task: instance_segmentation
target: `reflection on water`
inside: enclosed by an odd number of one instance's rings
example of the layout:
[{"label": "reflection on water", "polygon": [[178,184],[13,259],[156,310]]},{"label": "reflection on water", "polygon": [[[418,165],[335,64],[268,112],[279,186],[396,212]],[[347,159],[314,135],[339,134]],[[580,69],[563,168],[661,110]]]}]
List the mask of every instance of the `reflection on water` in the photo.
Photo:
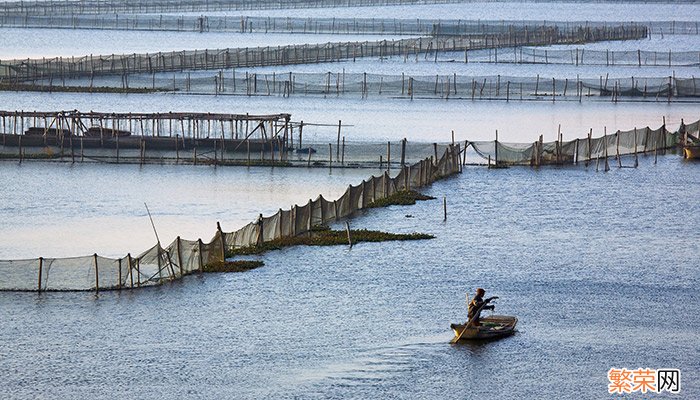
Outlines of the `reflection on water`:
[{"label": "reflection on water", "polygon": [[257,218],[259,214],[272,215],[279,209],[305,203],[321,194],[326,198],[333,199],[340,197],[349,184],[356,184],[377,171],[349,169],[287,169],[150,165],[142,167],[135,165],[48,163],[7,161],[0,164],[0,179],[5,186],[0,207],[0,235],[3,239],[0,245],[0,259],[80,256],[96,252],[104,256],[124,256],[128,251],[135,255],[155,244],[156,240],[146,213],[144,202],[150,207],[161,242],[166,245],[176,238],[209,240],[215,234],[217,220],[227,232],[234,231]]},{"label": "reflection on water", "polygon": [[[684,162],[676,155],[640,158],[640,167],[596,173],[593,167],[484,169],[467,167],[462,175],[435,183],[424,192],[448,201],[448,220],[443,222],[441,200],[363,212],[350,222],[354,228],[433,233],[434,240],[286,249],[264,255],[265,267],[238,274],[193,275],[159,287],[133,291],[90,293],[0,293],[1,387],[5,398],[409,398],[606,398],[609,368],[681,368],[683,398],[700,398],[698,269],[700,210],[700,163]],[[264,213],[305,201],[320,193],[331,199],[372,173],[366,170],[328,170],[65,164],[0,162],[0,258],[102,254],[117,254],[144,249],[154,241],[143,203],[148,202],[162,239],[208,237],[218,221],[230,231]],[[565,140],[607,130],[660,125],[663,116],[674,130],[681,118],[697,120],[697,107],[691,104],[531,103],[447,101],[388,101],[384,99],[254,98],[199,96],[0,93],[2,109],[71,109],[113,111],[291,112],[297,121],[352,124],[345,133],[349,140],[449,141],[451,129],[459,139],[493,139],[496,128],[502,141],[532,142],[541,134],[553,141],[560,123]],[[399,15],[410,18],[449,11],[452,18],[582,19],[689,18],[698,14],[696,5],[486,3],[474,6],[457,5],[315,11],[316,15]],[[489,343],[450,345],[450,323],[465,320],[464,293],[480,286],[501,298],[496,312],[519,317],[517,334]],[[308,131],[309,141],[333,141],[335,129],[318,127]],[[296,10],[290,14],[308,16],[309,10]]]},{"label": "reflection on water", "polygon": [[[641,157],[639,169],[616,169],[600,174],[583,167],[491,170],[467,167],[462,175],[433,184],[426,193],[448,199],[448,221],[442,222],[442,201],[434,200],[411,206],[364,211],[351,226],[400,232],[418,231],[436,234],[436,240],[290,249],[264,255],[265,267],[245,273],[193,276],[156,288],[128,292],[82,293],[0,293],[0,350],[7,355],[4,367],[11,372],[0,377],[9,397],[32,397],[38,391],[58,397],[113,396],[116,387],[131,397],[288,397],[439,398],[454,392],[476,397],[517,398],[529,397],[598,398],[607,395],[606,371],[612,367],[680,368],[683,372],[684,396],[697,397],[698,327],[696,288],[700,278],[694,262],[700,248],[695,227],[700,225],[697,175],[700,164],[683,162],[677,155],[666,155],[653,164],[653,157]],[[464,293],[480,285],[501,298],[495,312],[519,317],[519,330],[515,335],[488,343],[450,345],[450,323],[465,319]],[[211,216],[220,212],[220,202],[236,191],[228,190],[214,200],[198,203],[210,185],[197,186],[198,179],[208,183],[213,171],[188,168],[175,173],[126,166],[114,169],[136,181],[156,174],[166,187],[187,178],[196,189],[176,199],[187,204],[186,212],[172,211],[180,221],[197,206]],[[283,176],[315,185],[338,178],[285,170]],[[24,165],[38,176],[68,167]],[[216,170],[230,181],[246,181],[243,172]],[[269,175],[272,192],[288,186],[275,181],[277,172]],[[256,208],[278,200],[257,195]],[[102,166],[80,166],[76,169],[101,170]]]}]

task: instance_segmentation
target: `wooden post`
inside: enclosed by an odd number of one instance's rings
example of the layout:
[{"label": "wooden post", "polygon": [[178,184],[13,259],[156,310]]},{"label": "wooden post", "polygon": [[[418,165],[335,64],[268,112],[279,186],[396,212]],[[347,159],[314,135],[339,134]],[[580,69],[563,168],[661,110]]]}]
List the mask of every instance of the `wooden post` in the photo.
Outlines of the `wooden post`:
[{"label": "wooden post", "polygon": [[469,143],[468,139],[467,141],[466,139],[465,142],[463,153],[463,165],[466,165],[467,163],[467,150]]},{"label": "wooden post", "polygon": [[[263,215],[259,213],[258,222],[258,234],[256,242],[256,245],[262,245],[264,241],[264,228]],[[294,223],[296,224],[296,220]],[[295,233],[296,235],[296,230]]]},{"label": "wooden post", "polygon": [[443,203],[444,213],[444,217],[443,221],[446,221],[447,219],[447,205],[446,196],[443,196]]},{"label": "wooden post", "polygon": [[497,167],[498,165],[498,130],[496,130],[496,137],[494,143],[495,147],[494,148],[494,166]]},{"label": "wooden post", "polygon": [[634,131],[634,153],[635,159],[634,164],[634,168],[637,168],[638,166],[638,161],[637,142],[637,129],[635,126]]},{"label": "wooden post", "polygon": [[299,149],[303,148],[302,143],[302,137],[303,127],[304,123],[303,120],[301,120],[299,126],[299,141],[298,146]]},{"label": "wooden post", "polygon": [[391,144],[389,140],[387,143],[387,171],[390,171],[391,165]]},{"label": "wooden post", "polygon": [[340,158],[340,148],[341,130],[342,122],[340,119],[338,125],[337,137],[336,160],[339,160]]},{"label": "wooden post", "polygon": [[198,239],[198,254],[199,268],[199,272],[202,273],[203,271],[204,264],[203,255],[203,244],[201,239],[202,238]]},{"label": "wooden post", "polygon": [[217,228],[220,238],[221,259],[223,263],[225,261],[226,255],[225,235],[221,228],[220,222],[217,221]]},{"label": "wooden post", "polygon": [[344,165],[344,161],[345,145],[345,136],[343,136],[342,139],[342,143],[341,160],[341,164]]},{"label": "wooden post", "polygon": [[433,143],[434,153],[434,162],[437,163],[438,157],[437,147],[437,143]]},{"label": "wooden post", "polygon": [[118,283],[117,288],[121,290],[122,286],[122,258],[118,259]]},{"label": "wooden post", "polygon": [[562,153],[561,155],[562,149],[562,141],[563,143],[561,129],[561,124],[559,124],[558,127],[557,137],[556,144],[556,158],[557,164],[562,164]]},{"label": "wooden post", "polygon": [[588,167],[589,163],[589,162],[592,158],[592,127],[589,131],[587,141],[588,139],[588,152],[586,161],[585,166]]},{"label": "wooden post", "polygon": [[181,239],[179,235],[176,239],[176,244],[177,258],[180,271],[180,277],[184,276],[183,267],[182,257],[181,246]]},{"label": "wooden post", "polygon": [[133,276],[132,263],[132,259],[130,253],[128,253],[127,256],[127,266],[129,271],[130,281],[130,286],[133,290],[134,284]]},{"label": "wooden post", "polygon": [[332,167],[332,159],[333,161],[332,154],[332,145],[333,144],[329,143],[329,167],[333,168]]},{"label": "wooden post", "polygon": [[43,267],[43,257],[39,257],[39,263],[38,282],[37,291],[40,292],[42,291],[42,287]]},{"label": "wooden post", "polygon": [[618,161],[618,167],[621,168],[622,168],[622,166],[620,152],[619,145],[620,147],[620,133],[619,129],[616,133],[616,154]]},{"label": "wooden post", "polygon": [[401,156],[401,165],[402,167],[405,166],[405,156],[407,139],[405,137],[402,141]]},{"label": "wooden post", "polygon": [[95,275],[95,292],[98,293],[99,291],[99,276],[98,263],[97,259],[98,257],[96,253],[94,253],[93,257],[94,261]]},{"label": "wooden post", "polygon": [[604,127],[604,142],[605,146],[604,150],[605,160],[605,167],[604,169],[606,172],[609,171],[608,152],[608,143],[607,136],[606,127]]}]

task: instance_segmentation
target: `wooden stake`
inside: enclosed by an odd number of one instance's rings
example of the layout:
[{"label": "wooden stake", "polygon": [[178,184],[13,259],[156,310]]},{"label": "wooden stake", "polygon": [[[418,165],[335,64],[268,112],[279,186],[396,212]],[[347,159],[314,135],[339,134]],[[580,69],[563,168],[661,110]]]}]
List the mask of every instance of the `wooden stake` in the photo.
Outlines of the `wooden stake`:
[{"label": "wooden stake", "polygon": [[353,245],[351,237],[351,233],[350,229],[349,224],[346,220],[345,223],[345,224],[347,236],[349,246],[350,246],[351,249]]},{"label": "wooden stake", "polygon": [[219,234],[220,238],[221,259],[222,262],[224,262],[226,257],[226,252],[225,235],[221,228],[220,222],[217,221],[216,226],[217,224],[217,230]]},{"label": "wooden stake", "polygon": [[203,244],[201,239],[202,238],[198,239],[198,255],[199,267],[199,271],[200,273],[203,272],[204,263],[203,256]]},{"label": "wooden stake", "polygon": [[339,160],[340,158],[340,146],[341,132],[342,120],[339,120],[338,126],[337,137],[336,160]]},{"label": "wooden stake", "polygon": [[99,276],[98,263],[97,259],[98,257],[96,253],[94,253],[93,257],[94,261],[95,275],[95,292],[98,293],[99,291]]},{"label": "wooden stake", "polygon": [[443,203],[444,213],[444,217],[443,221],[446,221],[447,219],[447,205],[446,196],[443,196]]},{"label": "wooden stake", "polygon": [[134,278],[132,266],[132,259],[130,253],[128,253],[127,256],[127,266],[129,271],[130,281],[130,287],[133,288],[134,286]]},{"label": "wooden stake", "polygon": [[43,257],[39,257],[39,265],[38,280],[38,284],[37,291],[40,292],[42,291],[42,287],[43,267]]},{"label": "wooden stake", "polygon": [[405,164],[405,156],[407,140],[405,137],[402,141],[401,156],[401,166],[403,167]]}]

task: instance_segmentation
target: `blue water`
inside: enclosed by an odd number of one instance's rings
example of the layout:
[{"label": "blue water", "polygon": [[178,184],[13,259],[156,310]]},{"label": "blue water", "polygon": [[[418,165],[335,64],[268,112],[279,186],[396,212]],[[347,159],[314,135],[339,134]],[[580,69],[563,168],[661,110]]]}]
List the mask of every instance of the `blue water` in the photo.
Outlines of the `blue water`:
[{"label": "blue water", "polygon": [[[432,184],[424,192],[439,198],[412,206],[364,211],[350,221],[351,227],[435,234],[434,240],[331,247],[290,248],[260,256],[266,266],[245,273],[196,275],[159,287],[133,291],[90,293],[0,293],[0,384],[3,398],[204,398],[498,398],[606,398],[609,368],[680,368],[682,393],[672,398],[700,398],[699,287],[700,165],[671,154],[641,157],[639,169],[613,167],[607,174],[588,167],[488,169],[468,166],[461,175]],[[148,248],[155,242],[142,203],[147,200],[161,235],[197,238],[213,232],[217,219],[227,231],[253,220],[259,212],[271,213],[322,193],[329,199],[377,171],[232,168],[34,163],[0,162],[0,239],[0,258],[123,253]],[[128,111],[291,112],[295,121],[335,124],[341,118],[348,141],[448,141],[453,129],[458,140],[493,139],[496,129],[502,141],[532,142],[542,133],[545,141],[555,140],[560,124],[565,140],[620,129],[660,125],[665,117],[670,129],[700,117],[697,104],[582,102],[506,102],[328,98],[255,98],[231,96],[60,94],[0,92],[0,109]],[[488,4],[292,11],[291,15],[433,18],[591,20],[692,20],[697,14],[697,4],[521,3]],[[450,323],[466,320],[465,294],[480,286],[499,298],[496,313],[519,317],[517,334],[491,343],[450,345]],[[355,65],[356,70],[441,72],[459,68],[468,73],[533,75],[531,67],[388,61],[379,65],[372,59]],[[86,54],[69,45],[81,32],[35,31],[27,36],[28,43],[56,42],[56,48],[42,44],[33,49],[0,37],[0,59],[35,54]],[[97,52],[150,51],[153,42],[119,44],[119,39],[141,40],[121,32],[108,41],[109,31],[90,44]],[[654,50],[698,50],[698,35],[675,40],[656,38],[644,43]],[[157,35],[164,47],[197,46],[198,35]],[[309,127],[304,140],[323,142],[335,138],[336,127]],[[578,73],[574,68],[553,66],[540,72],[567,75]],[[651,76],[673,75],[673,68],[640,69]],[[341,70],[339,64],[296,68],[308,71]],[[224,35],[203,36],[222,46],[230,39]],[[646,45],[638,42],[611,44],[620,50]],[[611,75],[628,76],[633,68],[611,68]],[[443,222],[442,196],[447,198],[448,220]],[[603,72],[598,67],[586,70],[595,76]],[[695,74],[689,68],[679,68],[678,73]],[[249,37],[252,46],[262,38]]]},{"label": "blue water", "polygon": [[[413,206],[366,211],[350,222],[351,226],[400,232],[418,231],[436,234],[434,240],[317,248],[292,248],[263,255],[265,267],[245,273],[190,276],[179,282],[152,289],[109,293],[0,293],[0,348],[5,372],[0,379],[9,397],[248,398],[276,397],[329,398],[441,398],[461,392],[465,398],[598,398],[607,396],[607,371],[611,368],[679,368],[682,372],[682,398],[699,396],[698,272],[699,163],[684,162],[678,155],[666,155],[653,164],[653,156],[642,157],[639,169],[614,168],[607,173],[581,167],[494,170],[472,167],[459,176],[436,183],[424,192],[440,198]],[[493,343],[450,345],[449,323],[465,319],[464,292],[485,286],[489,295],[498,295],[497,312],[519,316],[518,334]],[[448,198],[448,221],[442,222],[442,195]]]}]

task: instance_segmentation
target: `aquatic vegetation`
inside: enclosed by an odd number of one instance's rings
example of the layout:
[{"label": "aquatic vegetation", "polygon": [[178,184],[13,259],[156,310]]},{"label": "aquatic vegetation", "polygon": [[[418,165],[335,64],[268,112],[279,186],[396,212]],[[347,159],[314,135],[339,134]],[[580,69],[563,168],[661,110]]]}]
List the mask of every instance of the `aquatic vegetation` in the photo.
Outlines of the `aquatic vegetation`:
[{"label": "aquatic vegetation", "polygon": [[402,190],[382,199],[378,199],[366,205],[365,208],[371,208],[384,207],[392,205],[414,205],[418,201],[431,200],[436,198],[434,197],[425,195],[419,192],[412,190]]},{"label": "aquatic vegetation", "polygon": [[[242,247],[227,251],[227,257],[231,257],[239,255],[255,255],[264,253],[268,251],[277,250],[287,247],[303,245],[312,246],[323,246],[348,245],[348,238],[347,231],[343,230],[332,230],[325,226],[317,226],[307,233],[293,237],[285,237],[262,243],[257,245]],[[416,233],[400,234],[361,229],[359,230],[350,230],[350,236],[353,244],[363,242],[403,241],[408,240],[417,240],[432,239],[436,237],[429,234]]]}]

